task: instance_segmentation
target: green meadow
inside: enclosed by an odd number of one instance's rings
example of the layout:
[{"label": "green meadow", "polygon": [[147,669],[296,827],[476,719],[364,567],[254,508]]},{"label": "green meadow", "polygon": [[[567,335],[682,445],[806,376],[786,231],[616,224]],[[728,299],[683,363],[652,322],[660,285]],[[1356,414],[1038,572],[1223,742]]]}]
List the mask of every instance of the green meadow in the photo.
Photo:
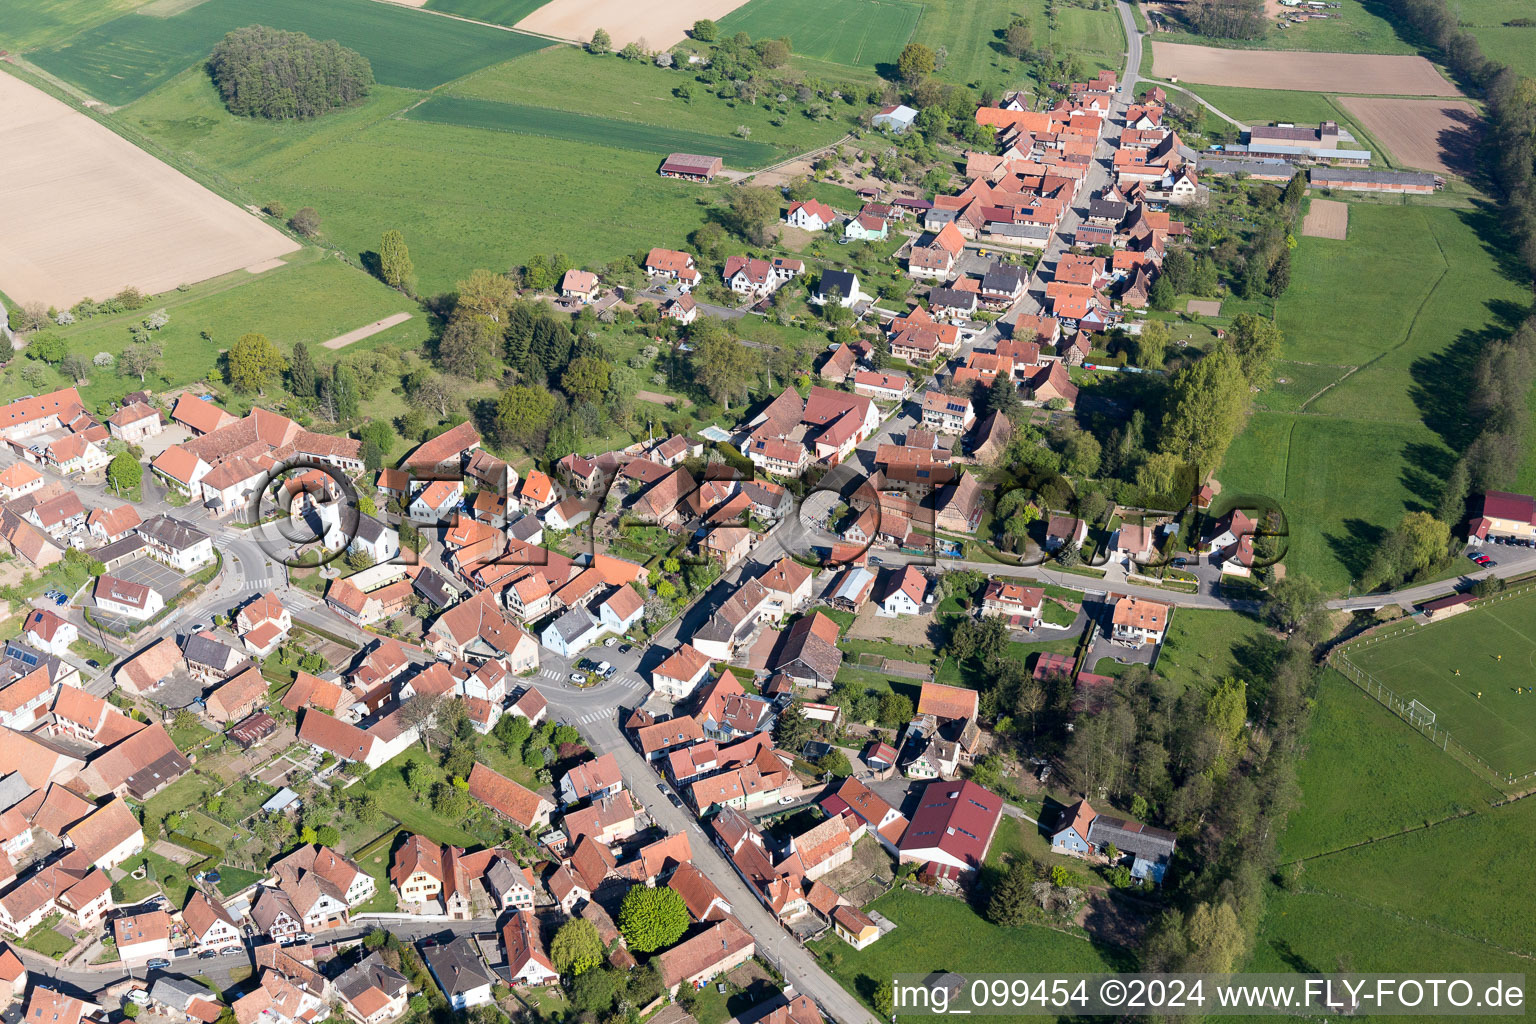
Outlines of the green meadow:
[{"label": "green meadow", "polygon": [[406,112],[406,116],[413,120],[518,133],[592,144],[599,144],[663,156],[674,151],[718,155],[733,167],[748,167],[771,163],[781,151],[769,144],[660,126],[539,107],[448,95],[436,95]]},{"label": "green meadow", "polygon": [[1434,504],[1439,483],[1465,443],[1464,390],[1481,341],[1510,329],[1525,314],[1530,297],[1498,241],[1502,236],[1493,217],[1479,210],[1351,202],[1347,240],[1300,237],[1294,256],[1292,285],[1279,302],[1276,315],[1286,340],[1276,377],[1306,379],[1299,387],[1283,385],[1275,400],[1260,392],[1257,411],[1230,448],[1219,475],[1226,489],[1264,494],[1279,501],[1289,520],[1288,569],[1314,578],[1330,591],[1343,592],[1364,572],[1377,541],[1410,510]]},{"label": "green meadow", "polygon": [[426,9],[505,26],[512,26],[544,5],[547,0],[430,0],[424,5]]}]

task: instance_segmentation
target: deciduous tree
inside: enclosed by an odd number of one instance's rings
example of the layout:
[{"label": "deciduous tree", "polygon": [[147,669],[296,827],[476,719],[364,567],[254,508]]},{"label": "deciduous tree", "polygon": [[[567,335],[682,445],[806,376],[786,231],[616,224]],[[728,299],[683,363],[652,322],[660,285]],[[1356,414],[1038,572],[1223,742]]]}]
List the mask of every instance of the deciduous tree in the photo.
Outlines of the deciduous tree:
[{"label": "deciduous tree", "polygon": [[126,490],[130,491],[141,483],[143,475],[143,466],[130,452],[122,452],[112,458],[107,470],[107,481],[120,496]]},{"label": "deciduous tree", "polygon": [[732,398],[745,397],[747,386],[757,368],[757,360],[753,351],[731,337],[725,325],[713,318],[700,318],[692,327],[690,337],[693,347],[690,362],[696,380],[710,397],[729,410]]},{"label": "deciduous tree", "polygon": [[671,946],[687,929],[689,920],[687,908],[681,896],[674,889],[636,884],[626,894],[620,906],[618,925],[632,951],[646,953]]},{"label": "deciduous tree", "polygon": [[603,947],[595,926],[586,918],[572,918],[560,927],[550,945],[550,955],[553,966],[559,973],[572,976],[578,976],[602,963]]},{"label": "deciduous tree", "polygon": [[913,42],[906,45],[898,59],[897,69],[903,80],[910,84],[914,84],[935,70],[936,58],[933,50],[925,45]]},{"label": "deciduous tree", "polygon": [[519,385],[509,388],[502,393],[497,402],[496,417],[497,426],[507,439],[526,448],[549,429],[550,421],[556,405],[556,398],[545,389]]},{"label": "deciduous tree", "polygon": [[512,280],[505,275],[484,269],[474,269],[469,277],[456,283],[457,297],[456,310],[483,316],[498,324],[505,321],[507,312],[516,296],[516,287]]},{"label": "deciduous tree", "polygon": [[252,332],[240,336],[228,352],[227,359],[229,381],[239,392],[264,394],[265,387],[287,369],[287,361],[279,350],[264,334]]}]

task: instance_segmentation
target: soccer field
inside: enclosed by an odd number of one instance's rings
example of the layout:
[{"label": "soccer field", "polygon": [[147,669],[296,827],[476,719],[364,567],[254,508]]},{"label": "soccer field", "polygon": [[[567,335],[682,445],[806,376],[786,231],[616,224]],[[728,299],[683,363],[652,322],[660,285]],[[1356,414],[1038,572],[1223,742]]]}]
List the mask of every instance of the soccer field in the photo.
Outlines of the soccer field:
[{"label": "soccer field", "polygon": [[1500,772],[1518,776],[1536,770],[1536,634],[1536,590],[1517,597],[1481,601],[1466,612],[1403,635],[1349,646],[1344,652],[1349,661],[1406,700],[1418,700],[1436,714],[1436,727],[1449,733],[1454,740]]}]

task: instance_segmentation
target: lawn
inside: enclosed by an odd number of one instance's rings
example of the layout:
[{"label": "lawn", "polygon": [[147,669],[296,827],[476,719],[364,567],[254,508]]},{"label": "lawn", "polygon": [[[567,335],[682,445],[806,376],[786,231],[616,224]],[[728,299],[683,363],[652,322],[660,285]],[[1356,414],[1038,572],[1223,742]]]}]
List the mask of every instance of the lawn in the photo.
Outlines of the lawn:
[{"label": "lawn", "polygon": [[1530,692],[1536,658],[1536,591],[1519,597],[1484,601],[1460,615],[1376,642],[1356,642],[1343,650],[1351,663],[1406,700],[1419,700],[1437,715],[1435,725],[1499,771],[1519,776],[1536,770],[1536,695]]},{"label": "lawn", "polygon": [[384,811],[412,832],[424,835],[440,843],[450,843],[468,848],[476,847],[480,841],[476,835],[437,815],[432,809],[429,799],[416,797],[404,780],[405,765],[424,759],[424,751],[414,746],[369,774],[364,785],[367,791],[373,794]]},{"label": "lawn", "polygon": [[[1114,949],[1099,948],[1082,938],[1033,924],[1010,929],[989,923],[964,902],[943,896],[925,895],[898,889],[877,899],[869,908],[892,920],[897,928],[860,952],[831,935],[811,944],[830,974],[867,1005],[876,984],[897,974],[925,974],[932,971],[993,972],[1007,969],[1040,972],[1064,971],[1077,973],[1110,972],[1129,967],[1128,958]],[[836,966],[827,966],[827,952],[838,954]]]},{"label": "lawn", "polygon": [[1306,742],[1307,754],[1296,769],[1302,796],[1302,807],[1291,815],[1279,849],[1284,860],[1307,858],[1468,812],[1483,810],[1500,795],[1466,768],[1413,731],[1385,707],[1333,670],[1323,672]]},{"label": "lawn", "polygon": [[[1190,84],[1178,88],[1198,95],[1231,117],[1248,125],[1284,122],[1315,125],[1324,121],[1334,121],[1357,138],[1357,145],[1343,147],[1377,149],[1362,130],[1331,96],[1322,93]],[[1170,98],[1187,106],[1191,102],[1175,93]],[[1386,162],[1384,153],[1374,153],[1375,162]]]},{"label": "lawn", "polygon": [[1495,220],[1481,211],[1351,203],[1349,239],[1298,238],[1292,285],[1278,304],[1277,319],[1286,339],[1275,375],[1290,380],[1296,363],[1308,366],[1305,383],[1262,403],[1288,411],[1257,411],[1234,443],[1218,476],[1228,491],[1269,495],[1286,510],[1290,533],[1287,569],[1312,577],[1332,592],[1344,592],[1363,572],[1380,537],[1408,511],[1432,503],[1457,450],[1468,442],[1464,388],[1476,353],[1486,338],[1504,333],[1523,316],[1530,299],[1507,259],[1507,248]]},{"label": "lawn", "polygon": [[225,865],[219,865],[217,869],[221,878],[217,885],[218,890],[224,897],[228,898],[259,881],[262,876],[258,873]]},{"label": "lawn", "polygon": [[[408,242],[423,295],[447,291],[476,267],[502,268],[523,263],[532,253],[564,252],[577,263],[604,261],[659,245],[679,246],[704,217],[698,202],[716,191],[658,177],[656,156],[591,144],[428,123],[393,117],[418,99],[416,94],[380,88],[362,107],[304,125],[275,125],[234,118],[221,108],[211,84],[190,73],[125,112],[129,122],[180,158],[207,170],[255,203],[279,200],[291,211],[308,204],[320,212],[322,239],[358,257],[377,248],[383,232],[398,228]],[[369,322],[372,316],[348,323],[347,329]]]},{"label": "lawn", "polygon": [[1180,31],[1159,33],[1156,38],[1160,41],[1186,43],[1229,48],[1357,53],[1408,54],[1419,52],[1415,47],[1402,39],[1392,23],[1378,13],[1386,7],[1371,0],[1338,0],[1341,9],[1325,12],[1335,17],[1279,27],[1274,18],[1268,18],[1269,31],[1259,40],[1239,40],[1204,37]]},{"label": "lawn", "polygon": [[72,948],[73,943],[57,932],[55,928],[62,920],[61,915],[56,912],[49,915],[30,932],[25,936],[18,940],[18,945],[56,960]]},{"label": "lawn", "polygon": [[[413,302],[361,271],[313,250],[304,250],[295,262],[253,277],[243,270],[194,286],[185,292],[165,292],[140,311],[92,318],[53,332],[89,362],[100,352],[118,355],[130,342],[130,329],[154,309],[165,308],[171,321],[153,336],[164,352],[159,372],[150,376],[150,386],[160,388],[223,378],[219,355],[241,335],[251,330],[265,334],[286,351],[297,341],[306,341],[317,364],[328,364],[340,356],[386,344],[414,350],[428,338],[427,320]],[[97,410],[142,386],[137,377],[123,376],[108,368],[94,371],[88,384],[79,388],[87,407]],[[339,352],[320,347],[318,342],[399,311],[412,311],[412,319]],[[0,378],[0,399],[8,400],[35,391],[19,374],[30,361],[15,360]],[[63,387],[67,382],[51,367],[47,387]]]},{"label": "lawn", "polygon": [[1237,612],[1200,610],[1181,608],[1172,618],[1157,664],[1157,674],[1173,683],[1180,692],[1189,689],[1210,690],[1223,679],[1230,677],[1242,679],[1252,684],[1265,677],[1277,644],[1261,623],[1251,616]]},{"label": "lawn", "polygon": [[[816,120],[805,115],[806,106],[791,98],[780,104],[775,95],[761,96],[756,104],[740,100],[723,100],[708,93],[687,68],[668,70],[647,62],[595,56],[569,46],[553,47],[485,69],[456,82],[447,89],[454,95],[541,107],[716,137],[733,136],[739,126],[749,128],[751,144],[765,143],[792,152],[802,152],[831,143],[846,133],[859,106],[837,105],[834,118]],[[676,93],[686,87],[686,99]]]},{"label": "lawn", "polygon": [[547,108],[466,97],[438,95],[407,111],[410,119],[466,127],[496,130],[601,145],[653,154],[659,160],[670,152],[686,152],[720,156],[730,166],[748,168],[775,162],[781,151],[770,144],[679,129]]},{"label": "lawn", "polygon": [[789,38],[795,53],[811,58],[854,67],[889,65],[894,67],[903,47],[912,37],[925,5],[907,0],[753,0],[718,21],[723,35],[745,32],[754,39]]},{"label": "lawn", "polygon": [[206,0],[168,18],[128,14],[84,30],[64,44],[29,55],[41,68],[112,106],[123,105],[141,97],[205,57],[227,32],[252,23],[301,32],[318,39],[338,41],[368,57],[378,83],[417,89],[431,89],[483,67],[549,45],[542,39],[366,0]]},{"label": "lawn", "polygon": [[429,0],[424,6],[428,9],[505,26],[513,26],[519,21],[544,5],[547,0]]}]

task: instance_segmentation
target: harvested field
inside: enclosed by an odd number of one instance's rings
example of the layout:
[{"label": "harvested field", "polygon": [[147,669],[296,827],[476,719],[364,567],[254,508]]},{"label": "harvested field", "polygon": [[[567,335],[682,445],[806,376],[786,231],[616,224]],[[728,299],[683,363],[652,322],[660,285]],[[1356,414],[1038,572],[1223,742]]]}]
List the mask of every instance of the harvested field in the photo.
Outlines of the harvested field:
[{"label": "harvested field", "polygon": [[1476,110],[1470,103],[1455,101],[1399,99],[1382,97],[1340,97],[1338,103],[1381,143],[1396,161],[1408,167],[1462,176],[1471,174],[1482,123]]},{"label": "harvested field", "polygon": [[1313,92],[1347,92],[1449,97],[1461,95],[1452,83],[1440,75],[1429,61],[1419,56],[1224,49],[1186,44],[1153,42],[1154,76],[1187,82],[1251,88]]},{"label": "harvested field", "polygon": [[258,274],[281,267],[285,265],[285,261],[280,258],[273,258],[245,267],[246,271],[251,274]]},{"label": "harvested field", "polygon": [[330,349],[340,349],[411,319],[411,314],[407,312],[399,312],[364,326],[337,336],[323,342],[323,347]]},{"label": "harvested field", "polygon": [[702,19],[718,20],[742,5],[746,0],[677,0],[664,4],[639,4],[631,0],[552,0],[516,24],[516,28],[533,33],[581,42],[589,41],[596,29],[603,28],[610,34],[615,48],[620,48],[632,41],[641,42],[650,49],[665,49],[683,40],[695,21]]},{"label": "harvested field", "polygon": [[1302,235],[1307,236],[1342,240],[1347,237],[1348,217],[1348,204],[1344,202],[1313,198],[1302,226]]},{"label": "harvested field", "polygon": [[0,74],[0,136],[8,141],[0,155],[0,222],[7,226],[0,244],[0,289],[19,302],[38,302],[65,308],[88,296],[104,300],[130,284],[147,293],[158,293],[265,261],[300,248],[295,241],[51,96],[11,76]]}]

